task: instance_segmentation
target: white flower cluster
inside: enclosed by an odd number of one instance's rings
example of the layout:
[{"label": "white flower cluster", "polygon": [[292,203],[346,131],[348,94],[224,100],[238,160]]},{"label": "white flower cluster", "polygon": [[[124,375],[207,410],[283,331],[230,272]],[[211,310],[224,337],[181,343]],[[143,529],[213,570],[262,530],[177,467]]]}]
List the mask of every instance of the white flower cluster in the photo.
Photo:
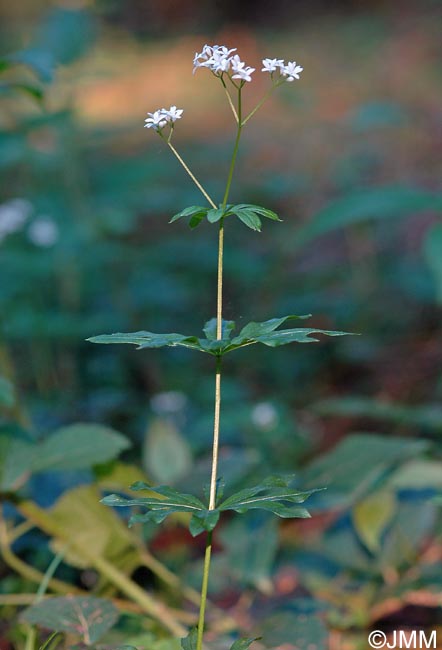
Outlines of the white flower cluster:
[{"label": "white flower cluster", "polygon": [[232,79],[237,79],[243,82],[250,82],[252,78],[251,76],[255,69],[245,64],[240,58],[238,54],[233,54],[238,48],[229,49],[225,46],[220,46],[216,45],[210,46],[206,44],[200,53],[196,53],[193,61],[194,65],[194,72],[201,67],[210,69],[215,75],[220,76],[224,73],[229,73]]},{"label": "white flower cluster", "polygon": [[179,109],[175,106],[171,106],[169,110],[164,108],[156,110],[154,113],[148,113],[148,116],[145,121],[145,128],[152,128],[157,132],[162,130],[167,125],[171,126],[175,123],[177,119],[180,119],[183,113],[183,109]]},{"label": "white flower cluster", "polygon": [[[228,73],[231,79],[238,79],[243,82],[247,82],[251,81],[251,76],[255,69],[245,64],[236,53],[236,48],[229,49],[225,46],[221,46],[215,45],[211,46],[206,44],[200,53],[196,53],[193,61],[194,65],[193,72],[202,67],[210,69],[215,75],[220,76],[224,73]],[[271,73],[278,72],[290,82],[300,78],[299,75],[304,69],[294,61],[285,63],[282,59],[273,59],[267,58],[262,60],[263,66],[262,71]]]},{"label": "white flower cluster", "polygon": [[262,71],[271,73],[279,71],[280,75],[287,78],[285,79],[290,82],[300,78],[299,75],[304,69],[294,61],[285,63],[283,59],[273,59],[267,58],[262,60],[263,66]]}]

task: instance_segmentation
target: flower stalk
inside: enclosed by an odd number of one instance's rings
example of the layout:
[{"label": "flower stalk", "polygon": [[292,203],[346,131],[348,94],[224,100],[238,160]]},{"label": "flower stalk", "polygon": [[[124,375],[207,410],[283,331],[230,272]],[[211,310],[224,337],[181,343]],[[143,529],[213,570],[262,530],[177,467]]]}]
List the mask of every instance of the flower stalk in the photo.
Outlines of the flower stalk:
[{"label": "flower stalk", "polygon": [[[243,119],[242,100],[242,91],[245,84],[251,81],[255,68],[246,65],[236,53],[236,48],[229,49],[225,46],[213,46],[205,45],[202,52],[194,54],[194,72],[200,68],[208,68],[221,83],[237,125],[236,135],[222,202],[218,207],[175,148],[171,141],[176,121],[181,118],[183,111],[174,105],[168,110],[163,108],[148,114],[145,126],[154,129],[165,142],[215,212],[214,220],[219,220],[218,243],[216,328],[216,340],[223,340],[223,275],[224,229],[225,213],[233,179],[240,141],[243,127],[255,114],[275,89],[287,81],[298,79],[302,68],[294,62],[285,63],[282,59],[263,59],[262,72],[270,73],[272,85],[255,107]],[[217,506],[217,478],[220,432],[221,396],[221,364],[222,354],[216,353],[214,415],[211,474],[208,510],[213,511]],[[205,622],[205,617],[211,560],[213,531],[207,529],[199,614],[196,635],[196,650],[202,650]],[[232,94],[236,96],[236,107],[232,98]],[[232,88],[231,94],[228,86]]]}]

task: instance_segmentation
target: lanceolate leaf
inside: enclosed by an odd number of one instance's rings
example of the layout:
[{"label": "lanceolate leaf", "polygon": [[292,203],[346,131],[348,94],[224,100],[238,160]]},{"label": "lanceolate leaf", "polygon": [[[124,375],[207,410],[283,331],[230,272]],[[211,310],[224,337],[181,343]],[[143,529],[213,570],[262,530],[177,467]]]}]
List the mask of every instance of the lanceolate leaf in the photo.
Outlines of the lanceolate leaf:
[{"label": "lanceolate leaf", "polygon": [[290,479],[286,479],[279,477],[270,477],[258,485],[244,489],[223,501],[218,507],[220,511],[229,510],[233,510],[240,513],[243,513],[251,509],[264,509],[284,518],[289,518],[293,517],[302,518],[306,518],[311,517],[305,508],[298,506],[302,503],[313,493],[318,490],[312,490],[301,492],[297,489],[289,487]]},{"label": "lanceolate leaf", "polygon": [[195,228],[205,217],[211,223],[215,223],[226,217],[234,215],[238,218],[247,226],[253,230],[257,231],[261,231],[261,217],[276,221],[282,221],[276,213],[266,208],[251,204],[239,204],[235,205],[229,204],[224,207],[221,203],[217,208],[213,208],[201,206],[189,206],[173,216],[169,223],[172,223],[182,218],[189,218],[189,223],[190,227]]},{"label": "lanceolate leaf", "polygon": [[306,509],[300,506],[317,489],[302,492],[289,486],[291,478],[277,477],[270,477],[258,485],[242,490],[223,501],[217,508],[209,510],[207,506],[199,499],[192,495],[179,492],[173,488],[166,486],[154,487],[144,482],[138,482],[130,487],[135,491],[147,491],[149,496],[143,497],[127,498],[114,494],[104,497],[101,502],[106,505],[120,507],[136,506],[145,511],[130,516],[129,525],[151,521],[159,524],[169,515],[180,512],[190,513],[191,517],[189,525],[189,530],[194,537],[205,531],[212,531],[217,525],[221,511],[232,510],[241,513],[251,509],[263,509],[285,518],[293,517],[306,518],[310,516]]},{"label": "lanceolate leaf", "polygon": [[[207,339],[211,341],[217,340],[217,318],[213,318],[206,323],[203,330],[205,334]],[[235,321],[222,320],[222,339],[229,339],[232,332],[235,327]]]},{"label": "lanceolate leaf", "polygon": [[162,522],[167,516],[179,512],[185,512],[193,515],[190,530],[195,536],[204,530],[213,530],[219,518],[219,512],[209,511],[202,501],[192,495],[181,493],[171,487],[165,486],[154,487],[144,482],[138,482],[131,486],[131,490],[138,491],[148,490],[150,496],[129,499],[113,494],[103,498],[102,503],[111,506],[139,506],[148,512],[133,515],[130,520],[130,524],[151,521],[158,523]]},{"label": "lanceolate leaf", "polygon": [[236,640],[232,645],[230,649],[231,650],[247,650],[253,642],[260,640],[263,637],[258,637],[254,638],[241,638]]},{"label": "lanceolate leaf", "polygon": [[216,336],[216,319],[212,319],[205,324],[204,331],[206,338],[201,338],[174,333],[164,334],[157,334],[146,331],[142,331],[131,333],[117,333],[92,337],[86,340],[95,343],[122,343],[136,345],[138,349],[181,346],[218,356],[225,354],[238,348],[257,343],[261,343],[271,347],[275,347],[293,342],[304,343],[317,342],[319,339],[311,335],[318,334],[329,336],[341,336],[351,334],[347,332],[313,329],[315,328],[297,328],[276,331],[278,327],[288,320],[309,318],[310,315],[299,316],[291,315],[260,322],[252,322],[243,327],[238,336],[230,338],[235,325],[234,321],[222,321],[222,338],[218,340]]},{"label": "lanceolate leaf", "polygon": [[204,218],[207,214],[210,208],[201,206],[191,206],[184,209],[180,212],[176,214],[170,219],[169,223],[172,223],[184,217],[189,217],[192,219],[197,219],[201,218],[200,220]]},{"label": "lanceolate leaf", "polygon": [[107,335],[100,335],[87,339],[89,342],[107,344],[114,343],[132,344],[137,345],[138,349],[151,348],[159,348],[167,346],[181,346],[194,349],[201,350],[198,338],[193,336],[187,336],[180,334],[173,333],[165,334],[158,334],[146,331],[140,331],[132,333],[118,333]]}]

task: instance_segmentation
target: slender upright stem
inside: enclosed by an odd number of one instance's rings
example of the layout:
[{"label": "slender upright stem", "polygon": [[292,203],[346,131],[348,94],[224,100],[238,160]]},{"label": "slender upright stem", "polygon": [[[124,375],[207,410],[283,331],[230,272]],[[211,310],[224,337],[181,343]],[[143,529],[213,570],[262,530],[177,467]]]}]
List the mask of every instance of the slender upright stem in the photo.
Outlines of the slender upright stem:
[{"label": "slender upright stem", "polygon": [[228,100],[229,105],[232,111],[236,121],[238,124],[239,120],[238,115],[234,105],[232,99],[225,82],[223,78],[221,76],[220,78],[221,82]]},{"label": "slender upright stem", "polygon": [[242,126],[244,126],[255,114],[267,100],[275,89],[284,83],[287,80],[284,78],[278,82],[274,83],[270,89],[266,93],[250,113],[246,116],[242,122]]},{"label": "slender upright stem", "polygon": [[171,141],[165,140],[167,144],[178,160],[183,167],[186,171],[192,180],[204,196],[212,207],[216,209],[217,206],[203,187],[189,168],[173,145],[169,142]]},{"label": "slender upright stem", "polygon": [[[220,426],[221,392],[221,358],[219,354],[216,358],[215,389],[214,424],[212,452],[212,464],[208,510],[214,510],[216,506],[216,496],[218,461]],[[202,650],[205,619],[205,611],[208,588],[212,546],[212,532],[208,532],[206,541],[201,598],[198,627],[196,650]],[[223,258],[224,236],[224,219],[220,220],[218,247],[218,269],[217,292],[217,340],[222,339],[223,283]],[[238,127],[222,205],[225,209],[229,195],[238,151],[242,127],[241,120],[241,88],[238,88],[238,100],[237,119]]]},{"label": "slender upright stem", "polygon": [[212,532],[208,532],[206,542],[202,584],[201,591],[201,602],[199,614],[197,640],[197,644],[196,646],[197,650],[201,650],[202,648],[205,619],[205,612],[207,597],[209,576],[212,545]]}]

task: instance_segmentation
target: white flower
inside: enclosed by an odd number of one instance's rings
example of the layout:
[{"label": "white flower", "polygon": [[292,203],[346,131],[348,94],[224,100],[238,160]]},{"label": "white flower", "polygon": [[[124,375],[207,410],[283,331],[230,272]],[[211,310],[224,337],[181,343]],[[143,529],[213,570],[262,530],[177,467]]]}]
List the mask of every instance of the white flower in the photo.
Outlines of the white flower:
[{"label": "white flower", "polygon": [[0,206],[0,242],[8,235],[21,230],[32,212],[32,205],[28,200],[19,198],[15,199],[11,199]]},{"label": "white flower", "polygon": [[262,71],[267,72],[274,72],[274,71],[282,69],[284,66],[284,60],[275,58],[273,59],[267,58],[262,60],[263,66]]},{"label": "white flower", "polygon": [[278,421],[278,415],[277,411],[272,403],[268,402],[261,402],[256,404],[252,410],[251,417],[252,420],[255,425],[262,429],[269,429],[273,428],[277,425]]},{"label": "white flower", "polygon": [[303,71],[302,67],[296,64],[296,62],[289,62],[281,68],[281,72],[283,76],[287,77],[287,81],[291,82],[295,79],[299,79],[299,73]]},{"label": "white flower", "polygon": [[31,242],[37,246],[44,247],[51,247],[57,242],[59,235],[59,230],[57,224],[49,217],[40,217],[32,222],[27,232],[28,237]]},{"label": "white flower", "polygon": [[232,57],[232,53],[236,51],[236,47],[230,49],[225,46],[220,46],[216,45],[210,46],[206,44],[200,53],[196,53],[193,61],[194,65],[193,73],[200,67],[206,67],[216,74],[219,75],[229,70]]},{"label": "white flower", "polygon": [[163,115],[167,116],[168,120],[169,121],[174,123],[178,119],[180,119],[183,113],[183,109],[179,109],[174,105],[175,106],[171,106],[169,110],[163,109],[162,108]]},{"label": "white flower", "polygon": [[234,55],[231,59],[231,67],[233,72],[232,79],[238,79],[250,82],[251,80],[251,74],[256,70],[250,66],[246,66],[245,62],[241,61],[238,55]]},{"label": "white flower", "polygon": [[164,108],[156,110],[154,113],[148,113],[148,117],[145,121],[145,128],[152,128],[157,132],[164,128],[167,124],[171,125],[175,123],[177,119],[180,119],[183,113],[183,109],[179,109],[175,106],[171,106],[169,110]]}]

